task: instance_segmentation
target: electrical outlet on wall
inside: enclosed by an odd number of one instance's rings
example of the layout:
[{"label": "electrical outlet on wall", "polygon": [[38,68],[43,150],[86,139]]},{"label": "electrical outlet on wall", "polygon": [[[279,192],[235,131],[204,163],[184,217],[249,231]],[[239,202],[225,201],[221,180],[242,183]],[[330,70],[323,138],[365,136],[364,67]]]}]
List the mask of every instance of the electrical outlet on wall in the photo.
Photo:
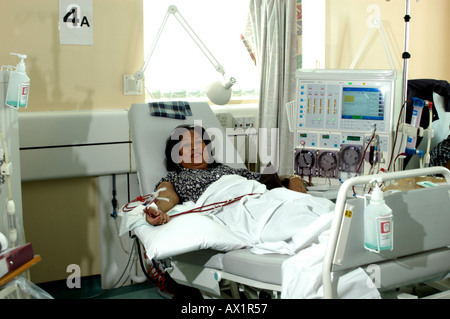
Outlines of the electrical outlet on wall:
[{"label": "electrical outlet on wall", "polygon": [[244,120],[244,124],[245,128],[255,127],[256,125],[255,121],[255,117],[251,116],[249,117],[245,117]]},{"label": "electrical outlet on wall", "polygon": [[233,117],[232,128],[244,128],[244,117]]},{"label": "electrical outlet on wall", "polygon": [[251,116],[247,116],[249,117],[233,117],[233,128],[241,128],[246,129],[251,127],[255,127],[255,117]]},{"label": "electrical outlet on wall", "polygon": [[217,113],[215,114],[220,123],[223,128],[232,128],[233,126],[233,119],[232,114],[228,113]]}]

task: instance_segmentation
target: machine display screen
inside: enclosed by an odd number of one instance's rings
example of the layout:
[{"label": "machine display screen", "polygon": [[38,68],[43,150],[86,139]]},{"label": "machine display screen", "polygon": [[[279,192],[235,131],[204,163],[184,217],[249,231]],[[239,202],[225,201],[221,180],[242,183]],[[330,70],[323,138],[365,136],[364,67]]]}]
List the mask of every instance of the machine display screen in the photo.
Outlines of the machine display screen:
[{"label": "machine display screen", "polygon": [[361,137],[357,136],[348,136],[347,139],[349,141],[355,141],[359,142],[361,139]]},{"label": "machine display screen", "polygon": [[368,120],[384,120],[384,94],[379,88],[343,87],[342,108],[342,119]]}]

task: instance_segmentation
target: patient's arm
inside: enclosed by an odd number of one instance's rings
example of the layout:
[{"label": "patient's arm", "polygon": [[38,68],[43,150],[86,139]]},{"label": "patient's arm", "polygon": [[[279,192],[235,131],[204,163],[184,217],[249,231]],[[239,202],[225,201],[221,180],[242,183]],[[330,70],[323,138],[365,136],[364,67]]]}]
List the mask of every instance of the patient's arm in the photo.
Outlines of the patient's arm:
[{"label": "patient's arm", "polygon": [[149,205],[150,206],[144,207],[144,211],[146,215],[146,221],[150,224],[154,226],[162,225],[163,224],[167,223],[170,219],[170,217],[165,213],[160,210],[153,207]]},{"label": "patient's arm", "polygon": [[147,222],[154,226],[155,226],[167,223],[171,219],[166,213],[171,209],[177,204],[179,203],[179,198],[175,191],[175,190],[172,184],[168,182],[163,182],[158,186],[157,190],[163,188],[167,188],[159,193],[159,197],[163,197],[168,199],[169,201],[162,199],[158,200],[156,203],[158,210],[148,205],[144,210],[146,214],[146,218]]},{"label": "patient's arm", "polygon": [[289,182],[288,189],[299,192],[304,193],[308,192],[307,191],[302,179],[299,177],[291,177],[289,180]]},{"label": "patient's arm", "polygon": [[179,203],[179,198],[177,194],[173,185],[169,182],[164,181],[166,182],[161,182],[157,188],[157,190],[161,189],[162,188],[166,188],[166,190],[162,191],[159,193],[159,197],[167,198],[170,201],[167,201],[163,199],[158,200],[156,204],[161,211],[165,213],[167,212]]}]

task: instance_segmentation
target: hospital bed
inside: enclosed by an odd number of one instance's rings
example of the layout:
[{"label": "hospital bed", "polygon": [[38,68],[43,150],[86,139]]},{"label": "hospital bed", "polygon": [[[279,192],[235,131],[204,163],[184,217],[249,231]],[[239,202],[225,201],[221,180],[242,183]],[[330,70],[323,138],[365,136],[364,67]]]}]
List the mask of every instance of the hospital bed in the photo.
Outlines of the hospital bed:
[{"label": "hospital bed", "polygon": [[[338,196],[328,245],[324,260],[323,271],[324,295],[328,298],[333,297],[333,291],[331,279],[331,272],[351,268],[357,266],[364,266],[374,269],[373,265],[377,265],[377,288],[383,291],[387,291],[413,284],[439,280],[447,277],[450,273],[450,215],[450,173],[445,167],[431,167],[423,169],[418,169],[378,175],[355,177],[346,181],[341,187]],[[392,209],[394,217],[393,235],[393,250],[376,254],[364,249],[362,243],[364,242],[363,225],[364,199],[359,198],[348,200],[347,195],[353,186],[367,184],[374,180],[385,183],[394,180],[434,174],[443,174],[446,182],[437,187],[417,189],[401,192],[396,192],[385,194],[385,202]]]},{"label": "hospital bed", "polygon": [[[375,254],[364,249],[362,235],[363,198],[348,199],[346,191],[354,185],[369,182],[372,177],[356,177],[345,182],[339,193],[330,231],[330,238],[323,261],[323,295],[328,298],[337,297],[332,273],[377,264],[381,272],[376,288],[385,290],[431,280],[439,280],[450,274],[450,235],[448,231],[450,223],[450,172],[443,168],[411,170],[404,177],[438,173],[445,175],[446,181],[442,186],[389,194],[385,196],[386,203],[393,209],[395,217],[394,250],[389,253]],[[150,259],[156,256],[161,259],[165,269],[176,282],[200,289],[205,296],[239,298],[244,294],[246,298],[280,297],[283,290],[282,266],[292,256],[277,253],[267,254],[255,254],[223,229],[200,216],[188,214],[193,221],[188,227],[180,217],[173,218],[168,224],[156,227],[140,226],[133,229],[143,244]],[[165,140],[176,126],[201,120],[203,127],[223,130],[207,103],[189,103],[193,114],[183,120],[151,116],[148,104],[133,104],[129,111],[129,121],[141,195],[153,193],[155,185],[166,173],[164,162]],[[175,247],[184,246],[179,250],[168,253],[158,252],[158,243],[170,243]],[[394,180],[402,176],[395,173],[383,174],[383,180]],[[227,164],[233,167],[244,167],[236,154],[235,161]],[[353,212],[351,220],[344,214],[350,206]],[[221,142],[228,147],[226,134],[217,135],[225,140]],[[166,231],[155,234],[155,230],[166,226]],[[227,147],[227,152],[235,152]]]}]

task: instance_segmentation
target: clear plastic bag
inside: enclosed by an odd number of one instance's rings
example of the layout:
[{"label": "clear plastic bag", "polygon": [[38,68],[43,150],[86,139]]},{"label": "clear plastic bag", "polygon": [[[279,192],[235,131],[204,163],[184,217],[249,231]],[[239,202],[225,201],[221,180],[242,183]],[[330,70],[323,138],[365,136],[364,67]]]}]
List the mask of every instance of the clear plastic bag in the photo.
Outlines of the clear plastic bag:
[{"label": "clear plastic bag", "polygon": [[41,288],[29,281],[24,278],[20,277],[16,277],[5,285],[0,288],[0,299],[55,299]]}]

